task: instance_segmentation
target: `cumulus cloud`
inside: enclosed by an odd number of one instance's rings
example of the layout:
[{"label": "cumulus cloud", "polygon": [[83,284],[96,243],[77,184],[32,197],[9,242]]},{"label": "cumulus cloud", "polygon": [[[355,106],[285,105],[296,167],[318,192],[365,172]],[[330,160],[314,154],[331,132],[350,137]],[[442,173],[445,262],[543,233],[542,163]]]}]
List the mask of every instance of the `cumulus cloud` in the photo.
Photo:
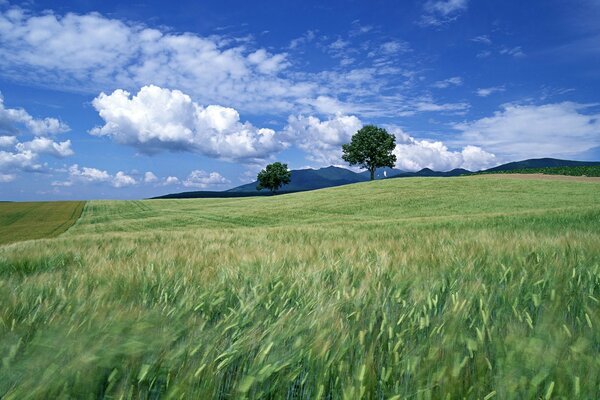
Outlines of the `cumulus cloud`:
[{"label": "cumulus cloud", "polygon": [[397,158],[396,167],[402,170],[411,171],[417,171],[424,168],[428,168],[439,171],[445,171],[457,168],[462,168],[474,171],[480,170],[498,164],[495,155],[485,151],[479,147],[468,145],[459,151],[451,151],[442,141],[419,140],[414,138],[398,129],[392,129],[396,136],[397,143],[394,153]]},{"label": "cumulus cloud", "polygon": [[118,171],[112,180],[112,185],[117,188],[119,188],[131,186],[137,184],[136,180],[132,177],[128,175],[121,171]]},{"label": "cumulus cloud", "polygon": [[0,172],[5,173],[11,171],[20,171],[33,172],[40,171],[44,168],[41,164],[37,163],[37,155],[29,150],[19,152],[12,152],[0,151]]},{"label": "cumulus cloud", "polygon": [[133,177],[128,175],[124,171],[119,171],[113,176],[105,170],[103,170],[91,167],[81,167],[77,164],[72,164],[67,171],[69,175],[67,181],[56,181],[52,183],[52,186],[61,186],[68,187],[78,183],[107,183],[116,188],[120,188],[132,186],[138,183]]},{"label": "cumulus cloud", "polygon": [[16,148],[21,152],[30,151],[36,154],[47,154],[62,158],[70,156],[74,154],[74,152],[71,148],[71,141],[69,140],[58,143],[44,137],[39,137],[30,141],[16,144]]},{"label": "cumulus cloud", "polygon": [[4,98],[0,92],[0,134],[6,134],[15,135],[21,133],[20,125],[25,127],[30,134],[41,135],[54,134],[66,132],[70,130],[67,124],[55,118],[50,118],[36,119],[25,110],[21,108],[7,108],[4,103]]},{"label": "cumulus cloud", "polygon": [[202,107],[181,91],[166,89],[151,85],[142,87],[137,94],[132,96],[129,92],[119,89],[109,95],[102,93],[93,101],[93,105],[105,122],[103,126],[94,128],[90,133],[97,136],[107,136],[119,143],[133,146],[147,155],[167,150],[196,152],[210,157],[227,160],[247,162],[265,159],[285,147],[272,129],[255,127],[248,122],[242,123],[236,109],[214,105]]},{"label": "cumulus cloud", "polygon": [[[206,188],[212,186],[216,186],[225,185],[231,182],[217,172],[206,172],[202,170],[193,170],[189,175],[185,181],[182,182],[185,187]],[[178,180],[173,182],[174,183],[178,183]]]},{"label": "cumulus cloud", "polygon": [[341,145],[350,142],[351,137],[355,133],[362,127],[362,122],[355,116],[338,114],[326,120],[322,120],[313,116],[289,116],[287,125],[284,131],[284,135],[289,141],[293,142],[301,149],[307,153],[307,158],[322,165],[338,164],[342,163],[341,154],[342,156]]},{"label": "cumulus cloud", "polygon": [[163,184],[165,186],[171,185],[175,185],[180,183],[180,181],[177,177],[171,176],[169,176],[164,179]]},{"label": "cumulus cloud", "polygon": [[500,111],[495,112],[493,116],[457,124],[453,127],[462,132],[458,143],[478,145],[511,159],[554,156],[563,157],[584,152],[600,145],[600,113],[591,111],[598,109],[597,105],[587,105],[570,102],[563,102],[543,105],[522,105],[510,104],[504,105]]},{"label": "cumulus cloud", "polygon": [[441,88],[439,89],[447,88],[451,86],[459,86],[463,84],[463,81],[461,77],[455,76],[457,77],[452,77],[447,79],[435,82],[432,86],[436,88]]},{"label": "cumulus cloud", "polygon": [[[0,152],[0,175],[5,176],[0,181],[7,182],[16,179],[18,172],[42,172],[46,170],[47,165],[39,160],[44,155],[49,155],[59,158],[67,157],[74,154],[70,140],[56,142],[45,136],[65,132],[70,129],[66,124],[55,118],[36,119],[23,108],[9,108],[5,106],[4,99],[0,92],[0,148],[8,149]],[[28,141],[20,142],[18,138],[26,135],[34,137]]]},{"label": "cumulus cloud", "polygon": [[[307,158],[320,166],[346,164],[341,158],[342,154],[341,145],[351,141],[351,137],[363,126],[362,121],[355,116],[338,114],[326,120],[321,120],[314,116],[290,116],[284,132],[285,137],[307,153]],[[479,170],[497,164],[495,156],[479,147],[467,145],[460,150],[452,151],[441,141],[419,140],[414,138],[404,132],[398,127],[392,126],[389,131],[396,136],[397,143],[394,153],[397,157],[396,167],[403,170],[416,171],[426,167],[437,170],[450,170],[456,168],[463,168],[471,170]]]},{"label": "cumulus cloud", "polygon": [[101,170],[94,168],[89,167],[85,167],[79,168],[79,164],[75,164],[70,166],[68,170],[71,179],[79,180],[86,182],[105,182],[110,180],[111,178],[110,174],[105,170]]},{"label": "cumulus cloud", "polygon": [[156,182],[158,181],[158,177],[152,172],[150,171],[146,171],[148,172],[145,172],[143,180],[146,183],[151,183]]}]

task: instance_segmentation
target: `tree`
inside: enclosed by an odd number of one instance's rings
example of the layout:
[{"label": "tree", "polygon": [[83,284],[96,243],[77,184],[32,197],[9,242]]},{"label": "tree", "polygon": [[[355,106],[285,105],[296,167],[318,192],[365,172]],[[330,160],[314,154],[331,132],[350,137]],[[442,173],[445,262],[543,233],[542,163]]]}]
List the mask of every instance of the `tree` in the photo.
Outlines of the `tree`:
[{"label": "tree", "polygon": [[370,173],[370,179],[374,181],[376,168],[385,167],[394,167],[396,160],[396,156],[392,153],[395,147],[395,137],[384,129],[373,125],[366,125],[355,133],[352,137],[351,142],[342,146],[343,154],[342,158],[351,165],[359,165],[360,168],[367,169]]},{"label": "tree", "polygon": [[291,177],[291,173],[288,169],[287,164],[283,164],[279,162],[275,162],[266,166],[266,168],[260,171],[257,176],[258,184],[256,188],[260,191],[264,188],[271,190],[272,193],[279,189],[282,185],[290,183]]}]

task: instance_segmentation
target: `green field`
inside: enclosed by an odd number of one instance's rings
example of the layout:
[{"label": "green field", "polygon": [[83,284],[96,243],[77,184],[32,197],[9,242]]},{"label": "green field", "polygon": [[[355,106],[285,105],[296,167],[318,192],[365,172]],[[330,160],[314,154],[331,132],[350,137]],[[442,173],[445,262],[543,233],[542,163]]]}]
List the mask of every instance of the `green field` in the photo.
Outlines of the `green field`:
[{"label": "green field", "polygon": [[555,167],[533,168],[525,168],[509,170],[491,171],[479,172],[475,174],[541,174],[554,175],[577,176],[600,177],[600,166],[567,166],[565,167]]},{"label": "green field", "polygon": [[57,238],[0,246],[0,398],[145,399],[259,399],[532,399],[537,398],[592,399],[600,396],[600,182],[500,179],[490,175],[452,178],[408,178],[369,182],[316,191],[263,198],[88,202],[77,224]]},{"label": "green field", "polygon": [[82,212],[85,202],[71,201],[73,202],[44,202],[16,203],[10,202],[0,203],[0,245],[8,243],[26,240],[37,239],[57,236],[64,232],[77,221]]}]

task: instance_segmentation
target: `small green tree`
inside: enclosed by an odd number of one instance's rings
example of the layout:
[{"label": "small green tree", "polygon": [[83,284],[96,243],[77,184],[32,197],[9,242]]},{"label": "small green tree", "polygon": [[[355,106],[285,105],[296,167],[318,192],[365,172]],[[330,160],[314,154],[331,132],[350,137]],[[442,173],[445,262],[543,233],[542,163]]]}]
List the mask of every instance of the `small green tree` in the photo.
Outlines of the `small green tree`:
[{"label": "small green tree", "polygon": [[374,181],[376,168],[385,167],[393,168],[396,161],[396,156],[392,153],[395,147],[395,137],[384,129],[373,125],[366,125],[355,133],[352,137],[351,143],[342,145],[343,153],[342,158],[351,165],[359,165],[360,168],[367,169],[370,173],[370,179]]},{"label": "small green tree", "polygon": [[257,176],[258,184],[256,188],[260,191],[264,188],[271,190],[272,193],[279,189],[282,185],[290,183],[291,177],[291,173],[288,169],[287,164],[283,164],[279,162],[275,162],[266,166],[266,168],[260,171]]}]

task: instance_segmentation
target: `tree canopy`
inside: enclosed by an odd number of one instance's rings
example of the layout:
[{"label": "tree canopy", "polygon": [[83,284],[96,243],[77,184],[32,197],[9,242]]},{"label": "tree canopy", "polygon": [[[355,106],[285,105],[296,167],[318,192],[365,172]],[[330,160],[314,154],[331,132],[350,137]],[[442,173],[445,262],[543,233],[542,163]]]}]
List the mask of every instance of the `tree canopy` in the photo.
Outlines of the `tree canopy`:
[{"label": "tree canopy", "polygon": [[351,165],[359,165],[360,168],[367,169],[370,173],[370,179],[374,181],[376,168],[387,167],[393,168],[396,161],[396,157],[393,153],[395,146],[395,137],[384,129],[373,125],[366,125],[355,133],[352,137],[351,142],[342,146],[343,154],[342,158]]},{"label": "tree canopy", "polygon": [[287,164],[283,164],[279,162],[275,162],[266,166],[266,168],[260,171],[257,176],[258,184],[256,188],[257,190],[268,189],[272,192],[277,191],[282,185],[290,183],[291,179],[291,173],[288,169]]}]

